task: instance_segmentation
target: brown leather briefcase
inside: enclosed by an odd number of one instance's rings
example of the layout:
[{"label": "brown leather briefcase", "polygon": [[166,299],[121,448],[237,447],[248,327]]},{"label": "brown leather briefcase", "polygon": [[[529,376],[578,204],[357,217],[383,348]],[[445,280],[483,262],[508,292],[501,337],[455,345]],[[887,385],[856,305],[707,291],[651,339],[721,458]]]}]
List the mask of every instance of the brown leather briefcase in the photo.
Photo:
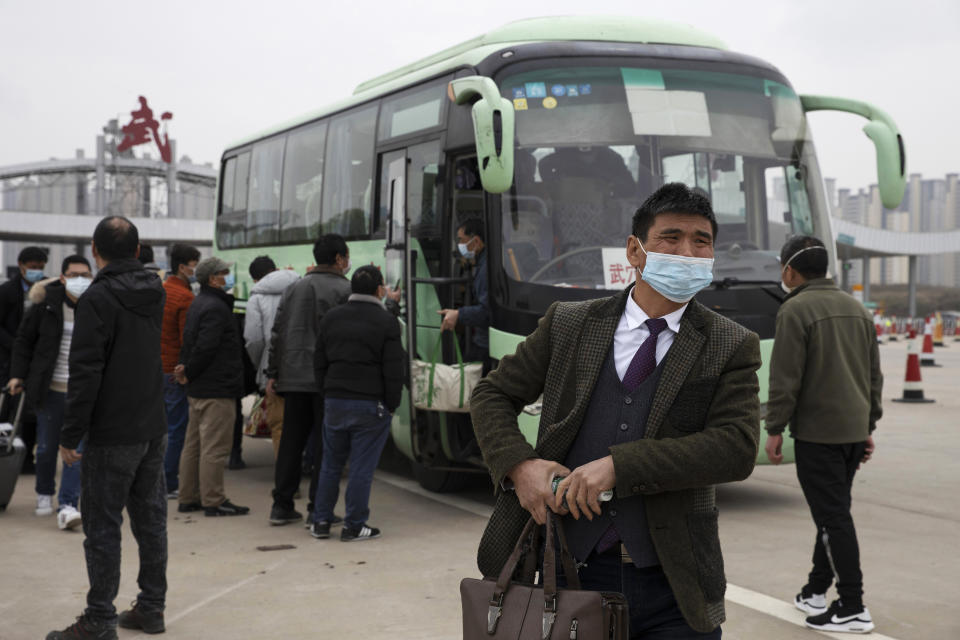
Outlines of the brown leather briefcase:
[{"label": "brown leather briefcase", "polygon": [[[463,640],[629,640],[629,619],[626,599],[619,593],[581,590],[574,560],[568,549],[562,525],[548,509],[545,537],[542,586],[532,585],[532,575],[537,561],[539,528],[533,518],[529,520],[498,578],[464,578],[460,585],[463,613]],[[557,588],[557,554],[554,539],[554,528],[560,543],[560,557],[569,588]],[[527,583],[512,580],[521,558],[525,559]]]}]

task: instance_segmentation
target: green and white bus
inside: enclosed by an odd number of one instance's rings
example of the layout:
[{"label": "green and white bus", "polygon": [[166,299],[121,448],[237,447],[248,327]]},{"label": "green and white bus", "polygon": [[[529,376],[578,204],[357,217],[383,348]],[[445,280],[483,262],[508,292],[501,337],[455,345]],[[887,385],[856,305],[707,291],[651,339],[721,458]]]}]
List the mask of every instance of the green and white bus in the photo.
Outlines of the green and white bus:
[{"label": "green and white bus", "polygon": [[[439,339],[439,309],[468,303],[469,281],[456,252],[455,230],[468,217],[480,217],[485,225],[491,318],[490,355],[496,360],[512,352],[554,300],[589,300],[623,288],[634,276],[626,266],[624,246],[634,210],[659,185],[676,180],[701,189],[711,198],[719,223],[713,285],[696,299],[760,334],[765,358],[769,355],[780,301],[778,250],[789,235],[803,233],[832,239],[828,205],[805,113],[814,110],[841,110],[868,118],[864,130],[876,146],[880,192],[886,207],[897,207],[906,184],[903,144],[895,124],[883,111],[857,100],[798,95],[778,69],[762,60],[733,52],[713,36],[686,26],[629,18],[554,17],[516,22],[364,83],[346,100],[238,141],[222,154],[218,192],[215,251],[237,265],[237,297],[245,300],[251,285],[246,269],[253,257],[265,254],[302,272],[312,263],[311,245],[319,233],[336,232],[348,239],[353,265],[374,263],[384,269],[388,284],[401,284],[406,345],[412,356],[428,361]],[[395,447],[412,460],[418,481],[432,490],[450,490],[469,471],[483,468],[468,414],[414,410],[408,394],[391,427]],[[539,416],[532,406],[520,416],[523,433],[534,442]],[[452,337],[443,338],[443,359],[454,361]],[[761,402],[766,402],[767,368],[760,370]],[[836,248],[828,241],[832,272],[836,272]]]}]

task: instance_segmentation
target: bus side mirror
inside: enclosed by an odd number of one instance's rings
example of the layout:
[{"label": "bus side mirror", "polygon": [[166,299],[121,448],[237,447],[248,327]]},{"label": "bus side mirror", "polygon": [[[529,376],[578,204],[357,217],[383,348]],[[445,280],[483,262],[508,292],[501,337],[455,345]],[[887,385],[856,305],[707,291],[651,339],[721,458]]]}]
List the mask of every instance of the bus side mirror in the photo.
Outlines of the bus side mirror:
[{"label": "bus side mirror", "polygon": [[449,85],[449,96],[458,104],[464,104],[478,97],[472,108],[472,115],[480,176],[484,189],[492,193],[502,193],[510,189],[513,177],[515,113],[511,102],[501,96],[498,87],[491,78],[480,76],[471,76],[453,80]]},{"label": "bus side mirror", "polygon": [[905,191],[906,179],[906,161],[903,140],[895,123],[890,116],[877,107],[861,101],[833,97],[804,95],[799,97],[805,111],[830,110],[847,112],[859,115],[871,121],[863,127],[865,133],[872,141],[876,150],[879,193],[884,206],[889,209],[895,209],[900,205]]}]

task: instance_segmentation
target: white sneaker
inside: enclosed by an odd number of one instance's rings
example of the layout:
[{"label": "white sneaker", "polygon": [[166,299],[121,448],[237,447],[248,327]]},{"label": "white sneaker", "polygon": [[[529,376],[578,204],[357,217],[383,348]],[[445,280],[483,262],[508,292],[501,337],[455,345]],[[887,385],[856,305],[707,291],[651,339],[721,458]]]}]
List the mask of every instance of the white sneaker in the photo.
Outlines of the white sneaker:
[{"label": "white sneaker", "polygon": [[796,595],[794,603],[796,608],[812,616],[820,614],[826,611],[827,606],[825,594],[814,594],[805,597],[802,592]]},{"label": "white sneaker", "polygon": [[835,600],[825,612],[819,615],[806,618],[805,623],[807,627],[822,631],[857,633],[870,633],[875,627],[869,611],[864,605],[846,606],[839,600]]},{"label": "white sneaker", "polygon": [[35,516],[47,516],[52,515],[54,511],[53,506],[53,495],[47,495],[37,494],[37,504],[35,512]]},{"label": "white sneaker", "polygon": [[82,518],[80,512],[72,506],[66,505],[60,509],[57,515],[58,527],[62,530],[72,530],[79,526],[82,522]]}]

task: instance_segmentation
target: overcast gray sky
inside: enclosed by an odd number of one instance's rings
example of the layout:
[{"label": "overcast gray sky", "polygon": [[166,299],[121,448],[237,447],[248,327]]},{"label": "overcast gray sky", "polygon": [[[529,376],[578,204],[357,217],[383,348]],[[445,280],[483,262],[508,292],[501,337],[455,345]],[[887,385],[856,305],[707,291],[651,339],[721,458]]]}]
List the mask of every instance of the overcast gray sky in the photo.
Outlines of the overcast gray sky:
[{"label": "overcast gray sky", "polygon": [[[65,2],[0,0],[0,166],[70,156],[80,147],[93,154],[96,134],[111,116],[126,122],[139,94],[146,96],[155,112],[172,111],[171,136],[178,140],[178,155],[188,154],[195,162],[217,162],[224,147],[233,140],[350,95],[357,83],[514,20],[534,16],[600,12],[610,15],[646,16],[688,23],[717,35],[733,50],[761,57],[779,67],[800,93],[835,95],[869,101],[886,110],[899,124],[907,145],[909,171],[933,178],[960,171],[958,115],[960,100],[957,64],[960,59],[960,3],[955,0],[880,0],[654,1],[630,0],[527,2],[512,0],[441,2],[437,0],[316,2],[286,0],[213,2],[171,0],[148,3],[130,0]],[[812,114],[811,120],[824,174],[839,179],[840,186],[859,188],[876,181],[873,147],[860,130],[865,121],[854,115]]]}]

